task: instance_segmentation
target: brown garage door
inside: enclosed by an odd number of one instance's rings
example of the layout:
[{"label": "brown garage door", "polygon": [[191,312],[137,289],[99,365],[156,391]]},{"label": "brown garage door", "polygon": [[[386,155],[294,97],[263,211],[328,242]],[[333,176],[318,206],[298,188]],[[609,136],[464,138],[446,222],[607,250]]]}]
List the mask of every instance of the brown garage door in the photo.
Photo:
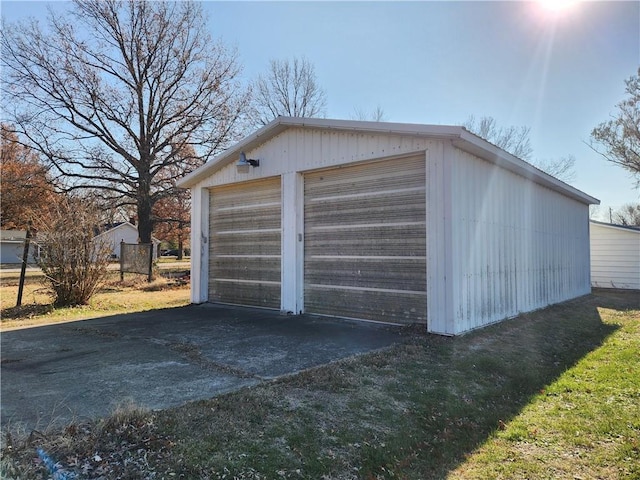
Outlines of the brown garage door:
[{"label": "brown garage door", "polygon": [[424,155],[320,171],[305,175],[305,226],[304,299],[306,312],[398,323],[426,322],[426,253],[425,220],[426,212]]},{"label": "brown garage door", "polygon": [[281,252],[281,188],[280,177],[265,180],[212,188],[210,194],[209,301],[275,308],[280,308]]}]

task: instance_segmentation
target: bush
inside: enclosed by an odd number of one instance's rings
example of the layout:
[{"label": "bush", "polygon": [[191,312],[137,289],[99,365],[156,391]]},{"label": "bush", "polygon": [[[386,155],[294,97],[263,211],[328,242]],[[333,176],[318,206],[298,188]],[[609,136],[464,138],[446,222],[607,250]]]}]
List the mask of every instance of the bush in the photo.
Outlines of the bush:
[{"label": "bush", "polygon": [[94,239],[100,220],[100,211],[97,206],[83,198],[69,197],[63,199],[54,206],[50,214],[38,221],[38,242],[42,248],[38,263],[53,291],[55,306],[71,306],[87,304],[106,277],[111,248],[107,242]]}]

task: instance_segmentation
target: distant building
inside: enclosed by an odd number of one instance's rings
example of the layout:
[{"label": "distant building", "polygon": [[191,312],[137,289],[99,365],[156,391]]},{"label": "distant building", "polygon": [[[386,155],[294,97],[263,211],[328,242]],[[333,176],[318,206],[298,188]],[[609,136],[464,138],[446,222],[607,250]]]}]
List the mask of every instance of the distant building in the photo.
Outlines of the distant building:
[{"label": "distant building", "polygon": [[591,274],[591,283],[593,287],[625,289],[640,289],[640,227],[633,227],[590,221]]},{"label": "distant building", "polygon": [[[0,230],[0,264],[21,264],[26,236],[26,231],[18,230]],[[38,246],[35,242],[31,243],[28,259],[28,264],[35,264],[35,260],[34,255],[38,256]]]},{"label": "distant building", "polygon": [[[123,240],[126,243],[138,243],[139,235],[137,227],[129,222],[123,222],[114,224],[108,225],[105,230],[95,236],[96,239],[101,239],[105,240],[110,244],[112,252],[112,258],[116,259],[120,259],[120,244]],[[158,249],[161,242],[153,236],[152,241],[154,245],[154,259],[156,259],[158,255]]]}]

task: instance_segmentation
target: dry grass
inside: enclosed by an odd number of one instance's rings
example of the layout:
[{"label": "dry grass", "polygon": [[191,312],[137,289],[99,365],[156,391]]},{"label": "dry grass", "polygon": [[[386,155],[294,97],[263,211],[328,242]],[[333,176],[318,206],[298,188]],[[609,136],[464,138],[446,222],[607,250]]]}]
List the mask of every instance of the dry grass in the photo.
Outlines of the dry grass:
[{"label": "dry grass", "polygon": [[188,280],[170,279],[158,275],[152,283],[148,283],[145,277],[128,274],[122,283],[118,272],[111,272],[102,288],[93,296],[88,305],[66,308],[53,308],[51,295],[43,280],[43,275],[31,271],[26,280],[21,307],[15,308],[18,289],[18,274],[2,274],[0,285],[1,330],[72,321],[105,316],[188,305],[190,301]]},{"label": "dry grass", "polygon": [[637,407],[640,396],[640,299],[638,295],[618,292],[597,294],[540,311],[455,339],[431,336],[408,330],[405,342],[391,348],[336,363],[211,399],[159,412],[116,413],[115,418],[54,433],[18,444],[4,451],[4,471],[23,479],[42,478],[42,467],[33,461],[33,449],[42,446],[71,471],[80,472],[78,465],[88,465],[92,470],[81,478],[318,479],[361,479],[490,478],[565,479],[588,478],[633,479],[640,477],[640,411]]}]

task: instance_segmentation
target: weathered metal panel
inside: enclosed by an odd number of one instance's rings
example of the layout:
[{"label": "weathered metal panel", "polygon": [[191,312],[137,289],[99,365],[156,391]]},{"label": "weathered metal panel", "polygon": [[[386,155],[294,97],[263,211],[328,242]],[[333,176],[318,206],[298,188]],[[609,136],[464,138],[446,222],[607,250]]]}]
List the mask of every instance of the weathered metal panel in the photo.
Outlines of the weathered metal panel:
[{"label": "weathered metal panel", "polygon": [[591,282],[594,287],[630,289],[640,289],[640,231],[595,223],[590,223],[591,272]]},{"label": "weathered metal panel", "polygon": [[270,179],[212,188],[209,195],[209,301],[276,308],[280,308],[281,254],[281,184],[279,176]]},{"label": "weathered metal panel", "polygon": [[450,222],[453,230],[453,304],[455,312],[456,333],[465,331],[584,294],[589,292],[589,260],[588,209],[586,205],[456,148],[454,157],[450,159],[452,166],[452,210]]},{"label": "weathered metal panel", "polygon": [[425,182],[425,160],[423,155],[348,166],[305,174],[304,245],[304,304],[307,312],[398,323],[426,322],[426,296]]}]

